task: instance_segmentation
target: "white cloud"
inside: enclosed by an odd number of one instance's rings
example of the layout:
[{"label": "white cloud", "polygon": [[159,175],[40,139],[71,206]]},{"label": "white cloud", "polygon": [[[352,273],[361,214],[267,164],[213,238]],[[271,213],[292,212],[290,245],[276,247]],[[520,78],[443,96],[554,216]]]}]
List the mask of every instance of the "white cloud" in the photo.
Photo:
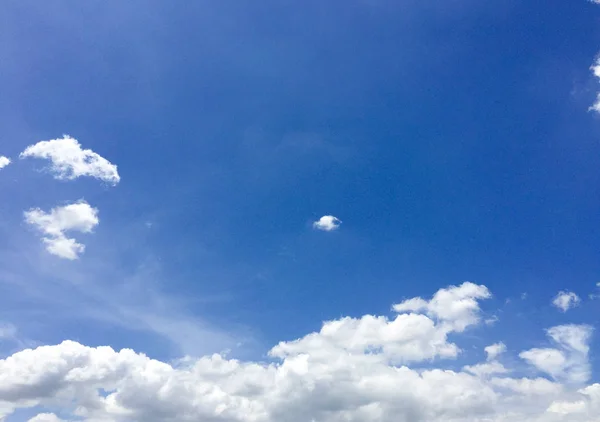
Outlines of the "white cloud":
[{"label": "white cloud", "polygon": [[491,297],[489,290],[483,285],[477,285],[470,282],[466,282],[458,286],[451,286],[446,289],[441,289],[434,295],[430,301],[426,301],[421,298],[415,298],[407,300],[399,304],[393,305],[394,312],[424,312],[431,317],[436,319],[453,328],[450,329],[460,332],[464,330],[467,326],[478,323],[480,319],[478,299],[487,299]]},{"label": "white cloud", "polygon": [[7,166],[11,163],[11,161],[8,157],[2,156],[0,156],[0,169],[1,169]]},{"label": "white cloud", "polygon": [[502,374],[510,371],[498,362],[490,362],[473,365],[468,365],[462,368],[465,371],[471,373],[478,376],[487,376],[495,374]]},{"label": "white cloud", "polygon": [[581,300],[575,293],[567,291],[560,291],[554,299],[553,298],[552,304],[563,312],[567,312],[570,308],[578,306],[580,304]]},{"label": "white cloud", "polygon": [[[465,284],[440,290],[428,301],[421,299],[404,301],[404,307],[432,314],[431,318],[410,309],[390,320],[385,317],[368,315],[357,318],[347,317],[325,323],[320,331],[311,333],[295,341],[280,343],[270,351],[271,361],[238,361],[217,354],[196,359],[188,358],[173,364],[157,361],[128,349],[116,351],[108,347],[88,347],[72,341],[20,351],[0,361],[0,419],[7,417],[20,408],[49,408],[60,410],[61,416],[71,420],[114,422],[138,421],[151,422],[199,421],[224,422],[359,422],[363,421],[402,422],[590,422],[597,416],[600,403],[600,384],[594,384],[575,391],[562,384],[541,378],[513,378],[505,375],[513,371],[494,361],[466,367],[461,371],[444,369],[439,358],[454,356],[443,352],[452,349],[443,331],[457,329],[456,319],[473,321],[477,318],[465,318],[465,308],[476,315],[478,307],[464,306],[466,298],[484,296],[484,286]],[[587,352],[586,331],[579,326],[559,326],[548,330],[548,336],[560,347],[579,353]],[[35,415],[29,422],[60,422],[61,418],[52,413]],[[398,365],[397,361],[410,362],[428,362],[428,369]],[[447,308],[464,310],[451,313]]]},{"label": "white cloud", "polygon": [[59,417],[52,413],[41,413],[29,419],[28,422],[63,422],[63,420],[59,418]]},{"label": "white cloud", "polygon": [[[591,67],[591,69],[593,73],[596,78],[600,79],[600,58],[598,58],[595,63]],[[596,96],[596,100],[592,106],[589,109],[600,113],[600,93]],[[600,2],[592,0],[594,2],[600,4]]]},{"label": "white cloud", "polygon": [[336,217],[329,215],[325,215],[318,220],[313,223],[313,228],[324,231],[332,231],[338,229],[342,222]]},{"label": "white cloud", "polygon": [[51,170],[54,174],[56,179],[63,180],[72,180],[82,176],[89,176],[106,182],[115,185],[120,182],[120,177],[117,171],[117,166],[111,163],[107,160],[90,149],[83,149],[77,140],[66,135],[62,138],[39,142],[29,146],[20,154],[20,158],[25,158],[30,157],[50,160],[52,163]]},{"label": "white cloud", "polygon": [[484,348],[485,353],[487,354],[487,360],[490,361],[494,360],[500,355],[506,351],[506,347],[504,343],[500,342],[488,346]]},{"label": "white cloud", "polygon": [[65,233],[74,231],[85,233],[90,233],[99,223],[98,214],[98,210],[92,207],[86,202],[82,200],[78,202],[54,208],[48,214],[38,208],[29,210],[24,213],[25,221],[29,224],[34,226],[44,234],[43,241],[46,245],[47,251],[59,257],[71,260],[77,259],[81,253],[85,251],[85,245],[78,243],[75,239],[67,237]]},{"label": "white cloud", "polygon": [[544,378],[533,378],[535,379],[525,378],[518,379],[512,378],[494,378],[490,381],[493,386],[508,389],[517,393],[529,396],[534,395],[543,395],[552,397],[558,395],[564,390],[562,385],[548,380]]},{"label": "white cloud", "polygon": [[590,365],[588,360],[589,344],[593,329],[587,325],[574,325],[570,324],[553,327],[547,330],[547,335],[559,348],[536,348],[521,352],[520,357],[541,371],[546,373],[555,379],[560,380],[564,380],[573,383],[583,383],[589,380],[591,373]]}]

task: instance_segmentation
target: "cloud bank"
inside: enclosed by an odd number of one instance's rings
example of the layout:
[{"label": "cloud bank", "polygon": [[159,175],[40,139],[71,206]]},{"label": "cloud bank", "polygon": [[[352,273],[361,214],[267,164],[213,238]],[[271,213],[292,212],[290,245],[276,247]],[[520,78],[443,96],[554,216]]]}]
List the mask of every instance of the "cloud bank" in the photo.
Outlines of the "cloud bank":
[{"label": "cloud bank", "polygon": [[407,300],[393,307],[397,313],[391,317],[367,315],[358,318],[346,317],[324,323],[319,332],[310,333],[294,341],[282,341],[270,350],[268,361],[238,361],[218,354],[170,363],[161,362],[127,349],[116,351],[109,347],[89,347],[72,341],[20,351],[0,361],[0,419],[11,414],[17,409],[41,406],[42,413],[32,419],[36,422],[55,422],[61,420],[56,414],[69,420],[100,421],[146,421],[302,422],[306,421],[337,422],[381,421],[386,422],[594,422],[600,411],[600,384],[584,385],[590,375],[581,370],[587,363],[591,327],[575,325],[556,326],[546,330],[556,349],[534,349],[520,353],[535,377],[518,376],[516,368],[507,368],[497,360],[501,346],[486,349],[490,360],[467,367],[460,371],[445,369],[444,362],[463,352],[447,337],[481,324],[479,302],[491,295],[485,286],[465,283],[439,290],[431,299],[416,298]]}]

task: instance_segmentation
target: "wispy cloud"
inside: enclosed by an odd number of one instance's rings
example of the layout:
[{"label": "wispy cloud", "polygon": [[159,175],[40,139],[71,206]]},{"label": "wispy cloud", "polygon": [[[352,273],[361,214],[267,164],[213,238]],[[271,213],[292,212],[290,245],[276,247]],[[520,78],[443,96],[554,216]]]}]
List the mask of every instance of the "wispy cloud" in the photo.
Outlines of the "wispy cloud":
[{"label": "wispy cloud", "polygon": [[495,360],[498,356],[502,354],[506,351],[506,347],[504,343],[500,342],[487,346],[484,350],[487,355],[487,360]]},{"label": "wispy cloud", "polygon": [[578,295],[572,292],[568,291],[560,291],[554,299],[553,298],[552,304],[557,308],[563,312],[567,312],[570,309],[579,305],[581,301]]}]

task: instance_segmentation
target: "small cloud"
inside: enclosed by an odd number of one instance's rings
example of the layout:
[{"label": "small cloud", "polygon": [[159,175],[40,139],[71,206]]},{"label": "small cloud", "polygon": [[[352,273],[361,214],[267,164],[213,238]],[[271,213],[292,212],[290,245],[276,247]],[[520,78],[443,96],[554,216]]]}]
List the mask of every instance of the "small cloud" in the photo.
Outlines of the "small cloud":
[{"label": "small cloud", "polygon": [[97,208],[93,208],[86,202],[82,200],[81,201],[64,206],[53,208],[48,214],[38,208],[29,210],[24,213],[25,221],[29,224],[34,226],[45,235],[42,240],[46,245],[46,250],[52,254],[65,259],[74,260],[78,258],[85,250],[85,245],[78,243],[75,239],[67,237],[65,233],[69,231],[77,231],[83,233],[88,233],[92,232],[93,228],[99,224],[98,213]]},{"label": "small cloud", "polygon": [[21,159],[29,157],[43,159],[49,159],[52,163],[51,170],[54,174],[55,178],[61,180],[73,180],[82,176],[89,176],[106,182],[115,185],[120,182],[120,177],[117,171],[117,166],[111,163],[107,160],[90,149],[83,149],[77,140],[65,134],[62,139],[56,139],[45,141],[41,141],[33,145],[28,146],[20,155]]},{"label": "small cloud", "polygon": [[[590,71],[591,69],[593,73],[596,78],[600,79],[600,58],[597,58],[595,64],[591,66]],[[600,93],[596,96],[596,100],[592,106],[590,106],[589,110],[594,111],[600,113]],[[593,0],[594,3],[596,3],[600,4],[600,0]]]},{"label": "small cloud", "polygon": [[11,163],[11,161],[8,157],[2,156],[0,156],[0,169],[1,169],[7,166]]},{"label": "small cloud", "polygon": [[500,355],[506,351],[506,347],[504,343],[500,342],[488,346],[484,348],[484,350],[487,355],[487,359],[488,361],[492,361],[494,360]]},{"label": "small cloud", "polygon": [[326,215],[321,217],[318,221],[313,222],[313,228],[324,231],[332,231],[338,229],[342,221],[337,218],[336,216]]},{"label": "small cloud", "polygon": [[494,315],[489,318],[484,320],[484,323],[489,326],[491,326],[495,324],[495,323],[499,321],[499,320],[498,316]]},{"label": "small cloud", "polygon": [[521,300],[526,300],[528,295],[526,292],[523,292],[521,295]]},{"label": "small cloud", "polygon": [[578,306],[580,304],[581,300],[575,293],[566,291],[560,291],[557,295],[552,302],[552,304],[563,312],[567,312],[570,308]]}]

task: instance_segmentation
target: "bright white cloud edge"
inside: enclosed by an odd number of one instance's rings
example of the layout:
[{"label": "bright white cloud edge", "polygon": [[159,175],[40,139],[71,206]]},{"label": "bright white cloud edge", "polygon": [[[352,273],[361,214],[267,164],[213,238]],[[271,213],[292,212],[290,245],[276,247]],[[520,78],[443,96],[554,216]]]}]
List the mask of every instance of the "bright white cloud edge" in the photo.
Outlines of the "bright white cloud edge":
[{"label": "bright white cloud edge", "polygon": [[0,156],[0,169],[2,169],[7,166],[11,163],[11,161],[8,157],[4,156]]},{"label": "bright white cloud edge", "polygon": [[[483,327],[479,302],[491,296],[486,286],[465,283],[439,290],[431,299],[414,298],[395,305],[396,314],[391,317],[367,315],[358,318],[346,317],[324,323],[320,330],[293,341],[282,341],[270,350],[268,361],[237,361],[217,354],[196,359],[188,358],[176,363],[161,362],[127,349],[116,351],[108,347],[88,347],[72,341],[18,352],[0,362],[0,419],[20,408],[40,408],[42,412],[32,422],[56,422],[61,419],[91,421],[172,421],[277,422],[281,421],[358,422],[367,421],[400,422],[595,422],[600,411],[600,384],[587,385],[589,374],[582,376],[581,367],[587,364],[591,327],[580,325],[557,326],[546,330],[554,348],[525,350],[520,355],[531,365],[531,377],[520,376],[517,369],[498,362],[500,346],[487,350],[495,359],[474,363],[458,371],[446,369],[444,362],[463,352],[449,337],[458,339],[461,332],[478,325]],[[548,365],[536,360],[540,352],[561,357]]]},{"label": "bright white cloud edge", "polygon": [[89,149],[83,149],[77,139],[64,134],[63,138],[41,141],[33,145],[28,146],[20,155],[20,158],[30,158],[46,159],[51,161],[51,165],[50,169],[56,179],[63,180],[72,180],[84,176],[92,177],[106,182],[110,184],[115,185],[119,183],[120,179],[116,166],[95,152]]},{"label": "bright white cloud edge", "polygon": [[552,303],[554,306],[563,312],[567,312],[570,309],[579,305],[581,301],[578,295],[572,292],[568,291],[560,291],[553,300]]},{"label": "bright white cloud edge", "polygon": [[33,226],[37,229],[44,235],[42,240],[45,245],[48,252],[58,257],[70,260],[78,259],[81,254],[85,251],[85,245],[78,242],[73,238],[67,236],[67,232],[91,233],[95,227],[99,224],[98,211],[83,200],[62,206],[52,208],[49,213],[38,208],[34,208],[24,212],[24,216],[25,222]]},{"label": "bright white cloud edge", "polygon": [[318,220],[313,223],[313,228],[323,231],[332,231],[338,229],[342,222],[337,217],[330,215],[325,215]]}]

